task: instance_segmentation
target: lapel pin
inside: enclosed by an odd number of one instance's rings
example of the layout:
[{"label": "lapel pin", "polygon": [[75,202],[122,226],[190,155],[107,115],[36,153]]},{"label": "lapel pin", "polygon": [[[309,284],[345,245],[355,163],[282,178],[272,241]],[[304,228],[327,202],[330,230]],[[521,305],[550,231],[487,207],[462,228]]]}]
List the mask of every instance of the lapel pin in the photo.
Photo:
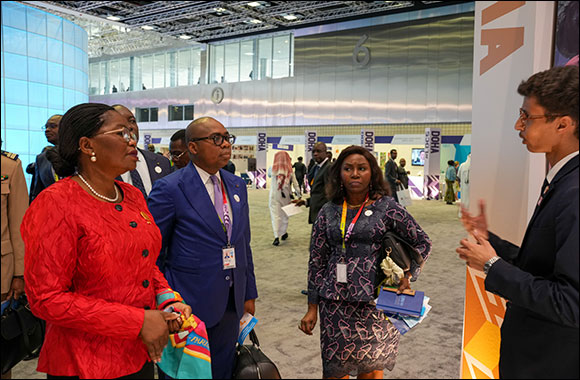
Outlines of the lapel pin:
[{"label": "lapel pin", "polygon": [[240,201],[240,199],[237,193],[236,195],[235,193],[234,197],[235,201],[239,203]]},{"label": "lapel pin", "polygon": [[148,224],[152,224],[150,217],[143,211],[141,211],[140,214],[145,220],[147,223]]},{"label": "lapel pin", "polygon": [[365,214],[367,217],[372,215],[373,213],[374,212],[370,210],[366,210],[365,213]]},{"label": "lapel pin", "polygon": [[156,166],[154,170],[155,170],[155,172],[159,174],[160,173],[162,172],[162,168],[160,166]]}]

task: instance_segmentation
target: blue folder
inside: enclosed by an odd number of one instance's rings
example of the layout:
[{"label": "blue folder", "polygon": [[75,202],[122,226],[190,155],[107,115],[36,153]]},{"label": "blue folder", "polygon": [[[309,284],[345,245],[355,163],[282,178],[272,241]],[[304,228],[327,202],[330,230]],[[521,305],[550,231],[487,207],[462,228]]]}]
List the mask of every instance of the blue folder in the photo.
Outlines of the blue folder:
[{"label": "blue folder", "polygon": [[416,290],[414,295],[402,294],[397,295],[395,291],[386,290],[383,288],[380,293],[377,302],[377,309],[385,311],[389,313],[412,316],[416,317],[420,317],[422,308],[423,306],[424,292]]}]

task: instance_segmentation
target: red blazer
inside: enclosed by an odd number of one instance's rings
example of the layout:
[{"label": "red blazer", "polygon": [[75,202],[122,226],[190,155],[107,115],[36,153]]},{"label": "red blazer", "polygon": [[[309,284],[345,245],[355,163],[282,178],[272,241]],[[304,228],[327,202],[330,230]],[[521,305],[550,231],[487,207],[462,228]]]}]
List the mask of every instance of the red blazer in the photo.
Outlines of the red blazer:
[{"label": "red blazer", "polygon": [[[20,230],[25,244],[25,288],[33,313],[47,322],[46,338],[38,362],[38,371],[60,376],[79,376],[83,378],[114,378],[138,372],[149,358],[146,347],[138,336],[144,319],[144,309],[167,305],[168,283],[155,264],[161,247],[161,235],[139,190],[129,184],[117,182],[125,196],[122,202],[113,204],[95,199],[70,178],[66,178],[42,191],[25,214]],[[163,305],[157,305],[155,296],[165,292]]]}]

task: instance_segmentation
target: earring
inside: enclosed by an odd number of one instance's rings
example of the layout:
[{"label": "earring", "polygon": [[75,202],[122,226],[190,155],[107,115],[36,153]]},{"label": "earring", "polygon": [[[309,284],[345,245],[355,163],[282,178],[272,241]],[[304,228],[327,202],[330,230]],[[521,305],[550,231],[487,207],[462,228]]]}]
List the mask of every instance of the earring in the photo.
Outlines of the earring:
[{"label": "earring", "polygon": [[372,183],[370,183],[369,190],[371,193],[373,190],[373,188]]},{"label": "earring", "polygon": [[341,192],[345,193],[344,192],[344,187],[342,181],[340,187]]},{"label": "earring", "polygon": [[97,160],[97,158],[94,151],[93,151],[91,155],[90,159],[92,162],[96,162]]}]

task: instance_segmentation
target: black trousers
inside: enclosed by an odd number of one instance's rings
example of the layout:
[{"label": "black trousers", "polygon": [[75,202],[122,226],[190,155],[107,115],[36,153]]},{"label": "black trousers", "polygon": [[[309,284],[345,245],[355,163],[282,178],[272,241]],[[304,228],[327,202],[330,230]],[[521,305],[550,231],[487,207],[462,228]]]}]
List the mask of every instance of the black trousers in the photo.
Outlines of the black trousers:
[{"label": "black trousers", "polygon": [[[154,366],[153,362],[147,362],[142,368],[141,370],[135,373],[125,376],[117,378],[119,379],[154,379]],[[81,379],[77,376],[54,376],[47,373],[47,379]]]}]

